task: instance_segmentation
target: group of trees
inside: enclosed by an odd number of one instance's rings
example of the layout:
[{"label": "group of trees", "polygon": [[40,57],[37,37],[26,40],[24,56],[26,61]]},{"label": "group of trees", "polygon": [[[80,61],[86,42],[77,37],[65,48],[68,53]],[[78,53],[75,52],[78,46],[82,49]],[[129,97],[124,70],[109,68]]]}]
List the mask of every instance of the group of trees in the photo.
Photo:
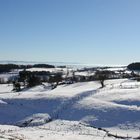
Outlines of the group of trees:
[{"label": "group of trees", "polygon": [[22,65],[10,64],[0,64],[0,73],[6,72],[10,72],[12,69],[17,69],[24,68],[26,67]]},{"label": "group of trees", "polygon": [[[64,78],[62,73],[53,73],[53,74],[49,72],[33,72],[24,70],[24,71],[19,72],[19,76],[18,80],[13,82],[13,86],[15,91],[20,91],[21,89],[21,84],[24,87],[28,88],[41,84],[43,82],[47,82],[51,84],[52,85],[52,89],[56,88],[60,83],[61,81],[61,84],[66,84],[64,83],[71,84],[75,82],[82,82],[91,81],[95,80],[100,82],[101,86],[101,88],[105,87],[105,80],[110,79],[110,78],[112,74],[112,72],[105,70],[97,70],[93,76],[91,77],[93,78],[89,77],[79,76],[75,76],[75,74],[72,75],[72,77],[66,77]],[[42,76],[48,76],[48,77],[46,81],[41,81],[43,80],[39,77]]]},{"label": "group of trees", "polygon": [[23,65],[9,64],[0,64],[0,73],[9,72],[14,69],[22,69],[35,68],[55,68],[55,66],[47,64],[41,64],[27,65]]},{"label": "group of trees", "polygon": [[[24,86],[28,87],[32,87],[41,83],[41,81],[37,75],[37,72],[33,72],[24,70],[24,71],[19,72],[19,76],[18,81],[23,83]],[[42,72],[38,72],[39,74]]]},{"label": "group of trees", "polygon": [[[93,69],[95,70],[95,74],[91,76],[79,76],[74,74],[74,71],[71,77],[68,76],[68,74],[65,78],[62,73],[52,73],[44,71],[38,71],[32,72],[24,70],[24,71],[19,72],[19,76],[18,81],[14,82],[16,81],[13,82],[14,90],[16,91],[20,91],[21,89],[21,83],[22,83],[24,87],[32,87],[40,84],[43,82],[47,82],[51,84],[52,85],[52,89],[57,87],[60,83],[60,81],[62,85],[64,83],[68,83],[70,84],[76,82],[82,82],[91,81],[95,81],[95,80],[100,82],[101,86],[101,88],[104,88],[105,86],[105,80],[110,79],[112,79],[115,74],[115,72],[107,70],[101,69],[102,70],[95,69],[97,70]],[[20,65],[21,66],[17,65],[7,64],[9,65],[0,65],[0,69],[2,72],[2,67],[4,71],[6,69],[8,70],[12,68],[22,68],[26,69],[28,67],[47,68],[54,68],[54,66],[50,65],[42,64],[38,64],[30,66]],[[138,70],[140,70],[140,63],[133,63],[127,66],[128,69],[133,71]],[[132,71],[131,76],[122,74],[124,75],[121,76],[133,77],[137,77],[137,75],[133,72]],[[46,76],[48,78],[43,78]],[[86,69],[82,70],[85,71],[85,70]],[[40,78],[43,77],[42,79]]]},{"label": "group of trees", "polygon": [[114,79],[116,74],[114,71],[105,70],[101,69],[102,70],[96,70],[94,75],[88,76],[89,75],[85,76],[75,75],[75,71],[74,73],[73,71],[70,77],[69,74],[65,76],[64,77],[63,72],[59,72],[55,73],[43,71],[35,71],[33,72],[24,70],[20,72],[19,73],[19,77],[17,81],[15,82],[13,82],[14,88],[14,90],[18,91],[21,90],[20,85],[22,85],[24,87],[28,88],[41,84],[43,82],[47,82],[51,84],[52,85],[52,89],[56,88],[59,84],[71,84],[77,82],[97,81],[99,81],[101,85],[101,88],[104,88],[105,86],[105,80],[110,79]]},{"label": "group of trees", "polygon": [[59,83],[60,82],[62,82],[63,78],[62,79],[62,74],[60,73],[58,73],[54,75],[49,77],[49,78],[48,82],[51,83],[56,83],[56,87]]},{"label": "group of trees", "polygon": [[[52,85],[52,89],[57,87],[60,81],[61,82],[63,80],[62,75],[63,74],[59,73],[52,74],[49,72],[42,71],[42,72],[39,71],[38,73],[37,71],[33,72],[24,70],[20,72],[19,73],[19,78],[15,81],[13,83],[13,90],[16,91],[20,91],[21,89],[21,85],[25,88],[27,88],[34,87],[34,86],[42,84],[42,82],[46,82],[50,83]],[[40,78],[43,76],[48,76],[48,77],[45,81]]]},{"label": "group of trees", "polygon": [[55,68],[55,66],[47,64],[35,64],[31,67],[38,68]]},{"label": "group of trees", "polygon": [[14,81],[13,82],[13,90],[16,91],[20,91],[21,89],[21,85],[25,88],[26,87],[27,88],[35,86],[41,84],[41,82],[39,78],[33,73],[29,71],[24,71],[26,70],[19,72],[19,76],[18,80]]},{"label": "group of trees", "polygon": [[[19,76],[18,80],[17,80],[13,82],[14,90],[19,91],[21,90],[21,85],[24,87],[28,88],[31,87],[41,84],[43,82],[47,82],[51,84],[52,85],[52,89],[58,86],[60,83],[61,81],[61,84],[66,83],[70,84],[76,82],[96,81],[99,81],[101,85],[101,88],[105,87],[105,80],[109,79],[113,79],[116,74],[114,71],[111,71],[103,69],[97,70],[99,69],[94,69],[95,73],[94,75],[88,76],[89,75],[85,76],[75,75],[75,72],[72,73],[70,78],[67,74],[65,78],[63,75],[63,72],[54,73],[43,71],[36,71],[32,72],[30,71],[26,71],[26,68],[32,67],[43,68],[43,67],[48,68],[54,68],[54,66],[50,65],[42,64],[38,64],[30,66],[20,65],[15,65],[9,64],[4,66],[5,68],[8,67],[8,69],[15,68],[24,68],[24,70],[20,72],[19,71]],[[131,70],[136,70],[140,69],[140,63],[133,63],[129,65],[128,64],[128,69]],[[136,77],[134,73],[132,71],[131,76]],[[120,76],[125,76],[130,77],[130,75],[124,75],[124,74]],[[0,65],[0,68],[2,68],[2,65]],[[82,70],[85,71],[85,70],[86,69]]]},{"label": "group of trees", "polygon": [[140,62],[135,62],[137,63],[132,63],[127,66],[128,69],[134,71],[140,71]]}]

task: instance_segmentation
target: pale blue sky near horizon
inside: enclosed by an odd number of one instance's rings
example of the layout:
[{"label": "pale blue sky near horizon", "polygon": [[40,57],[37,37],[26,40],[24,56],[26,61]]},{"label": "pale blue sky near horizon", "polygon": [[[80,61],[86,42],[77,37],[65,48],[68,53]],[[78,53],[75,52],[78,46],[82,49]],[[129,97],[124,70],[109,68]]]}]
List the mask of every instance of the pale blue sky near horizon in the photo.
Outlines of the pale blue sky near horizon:
[{"label": "pale blue sky near horizon", "polygon": [[79,63],[98,64],[106,64],[119,65],[128,64],[132,62],[140,61],[140,7],[140,0],[0,0],[0,60],[9,60],[30,61],[73,62]]}]

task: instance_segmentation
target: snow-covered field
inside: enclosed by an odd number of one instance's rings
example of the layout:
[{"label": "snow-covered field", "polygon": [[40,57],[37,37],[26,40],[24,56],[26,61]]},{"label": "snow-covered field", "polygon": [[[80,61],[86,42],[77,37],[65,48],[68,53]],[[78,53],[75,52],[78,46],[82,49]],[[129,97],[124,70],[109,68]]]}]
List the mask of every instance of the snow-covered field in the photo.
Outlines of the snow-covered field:
[{"label": "snow-covered field", "polygon": [[60,140],[58,139],[67,140],[111,140],[115,140],[123,138],[129,139],[138,138],[140,135],[140,83],[131,80],[125,79],[121,79],[117,80],[109,80],[105,82],[106,87],[101,90],[99,82],[89,82],[77,83],[69,85],[62,85],[51,91],[49,84],[45,83],[44,84],[18,93],[12,92],[12,85],[4,84],[0,84],[0,139],[27,140]]}]

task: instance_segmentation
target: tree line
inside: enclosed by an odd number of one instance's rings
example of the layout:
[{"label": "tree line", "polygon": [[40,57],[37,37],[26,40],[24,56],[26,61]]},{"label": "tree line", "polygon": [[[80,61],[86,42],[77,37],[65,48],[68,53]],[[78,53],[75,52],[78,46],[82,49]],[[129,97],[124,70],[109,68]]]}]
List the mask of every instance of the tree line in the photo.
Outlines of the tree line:
[{"label": "tree line", "polygon": [[63,72],[52,73],[43,71],[37,71],[33,72],[24,70],[20,72],[19,71],[19,76],[17,80],[13,81],[13,86],[15,91],[20,91],[21,89],[21,85],[25,88],[27,88],[34,87],[34,86],[42,84],[44,82],[50,83],[52,87],[52,89],[56,88],[58,85],[63,84],[70,84],[78,82],[98,81],[100,82],[102,89],[105,86],[104,81],[108,79],[112,79],[112,75],[115,74],[114,72],[106,70],[100,70],[102,71],[97,70],[94,75],[90,76],[81,76],[75,75],[75,72],[72,72],[74,73],[70,76],[66,75],[65,76]]},{"label": "tree line", "polygon": [[0,64],[0,73],[10,72],[11,70],[18,69],[22,69],[35,68],[55,68],[55,66],[47,64],[40,64],[28,65],[24,65],[10,64]]},{"label": "tree line", "polygon": [[140,62],[135,62],[137,63],[132,63],[127,66],[128,69],[134,71],[140,71]]}]

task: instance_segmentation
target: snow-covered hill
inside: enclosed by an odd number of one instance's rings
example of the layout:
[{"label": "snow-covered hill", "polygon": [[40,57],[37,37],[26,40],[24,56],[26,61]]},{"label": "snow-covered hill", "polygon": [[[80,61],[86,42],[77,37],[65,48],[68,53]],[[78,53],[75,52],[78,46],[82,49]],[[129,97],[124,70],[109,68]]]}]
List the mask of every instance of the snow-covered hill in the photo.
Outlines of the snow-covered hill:
[{"label": "snow-covered hill", "polygon": [[48,84],[41,85],[28,90],[16,93],[11,91],[13,85],[0,85],[0,137],[4,139],[10,139],[10,137],[14,139],[31,139],[35,140],[44,139],[69,139],[80,140],[85,139],[89,140],[95,139],[99,140],[104,139],[109,140],[119,136],[122,137],[130,137],[134,138],[139,137],[140,133],[140,83],[131,80],[125,79],[121,79],[117,80],[110,80],[106,81],[106,87],[100,90],[100,84],[97,82],[89,82],[77,83],[69,85],[62,85],[53,90],[50,89]]}]

